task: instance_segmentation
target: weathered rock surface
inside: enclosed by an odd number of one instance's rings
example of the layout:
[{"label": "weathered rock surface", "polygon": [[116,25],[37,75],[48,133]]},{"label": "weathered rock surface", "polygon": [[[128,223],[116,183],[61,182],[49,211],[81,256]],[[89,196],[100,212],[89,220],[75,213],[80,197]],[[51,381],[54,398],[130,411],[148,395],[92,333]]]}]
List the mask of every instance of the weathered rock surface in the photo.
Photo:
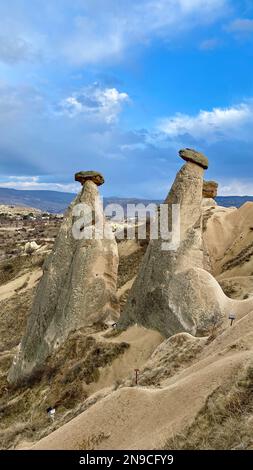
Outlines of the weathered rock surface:
[{"label": "weathered rock surface", "polygon": [[203,198],[202,203],[202,207],[204,210],[215,207],[217,206],[217,202],[212,198]]},{"label": "weathered rock surface", "polygon": [[[43,366],[45,359],[66,340],[70,332],[95,323],[109,321],[118,317],[118,304],[116,294],[116,288],[118,261],[118,254],[117,245],[108,225],[104,218],[102,206],[99,202],[99,195],[97,186],[92,180],[87,180],[82,189],[67,211],[51,254],[47,259],[43,267],[44,273],[38,287],[24,336],[8,377],[9,382],[16,384],[29,377],[38,369]],[[97,215],[104,229],[108,231],[110,239],[76,239],[72,236],[73,223],[80,219],[73,216],[73,207],[81,203],[85,203],[93,210],[97,209]],[[94,236],[95,228],[91,222],[90,227]],[[80,234],[84,227],[80,226]]]},{"label": "weathered rock surface", "polygon": [[104,178],[102,174],[98,172],[92,171],[81,171],[75,174],[75,181],[77,181],[81,183],[83,186],[86,181],[92,181],[98,186],[102,185],[104,182]]},{"label": "weathered rock surface", "polygon": [[181,158],[187,162],[191,162],[196,164],[203,168],[204,169],[208,169],[208,160],[206,156],[201,153],[196,151],[192,149],[187,148],[179,151],[179,154]]},{"label": "weathered rock surface", "polygon": [[217,197],[218,189],[218,183],[217,183],[214,181],[204,181],[203,186],[203,197],[213,199]]},{"label": "weathered rock surface", "polygon": [[25,248],[24,249],[25,253],[30,254],[31,254],[38,250],[40,247],[36,242],[32,241],[33,242],[28,242],[25,244]]},{"label": "weathered rock surface", "polygon": [[179,248],[175,251],[164,251],[162,239],[151,240],[141,265],[139,273],[130,292],[129,298],[121,317],[119,325],[125,327],[132,323],[139,323],[149,328],[156,329],[168,337],[176,333],[185,331],[194,335],[206,333],[215,324],[220,324],[225,314],[226,296],[214,278],[204,268],[204,261],[202,237],[202,214],[203,168],[208,166],[208,161],[206,157],[194,151],[185,149],[179,152],[181,157],[187,162],[178,173],[170,192],[165,202],[168,206],[168,220],[171,220],[172,204],[180,204],[181,212],[181,238]]}]

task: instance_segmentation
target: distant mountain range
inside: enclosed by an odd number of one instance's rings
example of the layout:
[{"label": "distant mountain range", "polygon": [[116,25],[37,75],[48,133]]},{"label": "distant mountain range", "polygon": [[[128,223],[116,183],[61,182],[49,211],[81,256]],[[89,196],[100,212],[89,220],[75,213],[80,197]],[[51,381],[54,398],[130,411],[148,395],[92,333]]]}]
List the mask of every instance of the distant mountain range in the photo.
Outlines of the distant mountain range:
[{"label": "distant mountain range", "polygon": [[[0,188],[0,204],[15,205],[31,207],[52,213],[63,213],[65,210],[76,195],[73,193],[43,190],[18,190],[6,188]],[[232,206],[239,207],[248,201],[253,201],[253,196],[228,196],[226,197],[220,196],[216,198],[218,204],[222,206],[228,207]],[[138,203],[142,203],[146,205],[150,203],[162,203],[158,200],[152,200],[132,198],[108,197],[104,199],[105,204],[116,203],[120,204],[125,208],[128,203],[136,204]]]},{"label": "distant mountain range", "polygon": [[62,213],[73,199],[75,196],[75,194],[63,192],[43,190],[18,190],[0,187],[0,204],[17,205],[22,206],[26,206],[42,210],[43,211],[54,213]]},{"label": "distant mountain range", "polygon": [[217,204],[224,207],[237,207],[237,208],[241,207],[244,203],[249,202],[253,202],[253,196],[218,196],[216,199]]}]

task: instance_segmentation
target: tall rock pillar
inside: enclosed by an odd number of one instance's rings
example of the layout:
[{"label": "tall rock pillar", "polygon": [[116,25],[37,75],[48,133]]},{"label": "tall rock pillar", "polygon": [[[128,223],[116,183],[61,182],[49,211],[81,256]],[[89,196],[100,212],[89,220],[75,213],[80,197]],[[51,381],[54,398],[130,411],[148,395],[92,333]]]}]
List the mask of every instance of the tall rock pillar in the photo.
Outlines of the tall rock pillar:
[{"label": "tall rock pillar", "polygon": [[[119,316],[116,292],[118,261],[118,253],[116,241],[107,222],[104,218],[102,205],[100,201],[98,186],[104,183],[103,176],[95,172],[81,172],[76,174],[76,180],[82,184],[82,190],[67,210],[52,251],[43,266],[43,275],[38,286],[26,330],[8,377],[9,382],[18,383],[31,376],[34,372],[42,367],[47,357],[65,341],[71,331],[100,322],[115,321]],[[93,215],[99,222],[99,231],[108,233],[106,239],[102,233],[96,239]],[[91,211],[92,218],[82,217],[82,206]],[[82,233],[90,229],[91,238],[83,238]]]},{"label": "tall rock pillar", "polygon": [[128,301],[122,314],[119,324],[124,328],[131,324],[136,323],[143,325],[148,328],[157,329],[165,336],[170,336],[179,332],[185,331],[195,335],[205,333],[214,322],[221,322],[224,312],[224,306],[226,298],[215,279],[203,269],[202,212],[201,206],[202,200],[204,170],[208,168],[208,159],[202,154],[190,149],[183,149],[179,153],[186,163],[177,174],[175,181],[165,201],[167,205],[169,225],[171,223],[172,205],[177,203],[180,207],[180,226],[181,236],[178,248],[174,251],[167,251],[163,249],[164,244],[162,239],[151,240],[148,247],[135,282],[130,292]]}]

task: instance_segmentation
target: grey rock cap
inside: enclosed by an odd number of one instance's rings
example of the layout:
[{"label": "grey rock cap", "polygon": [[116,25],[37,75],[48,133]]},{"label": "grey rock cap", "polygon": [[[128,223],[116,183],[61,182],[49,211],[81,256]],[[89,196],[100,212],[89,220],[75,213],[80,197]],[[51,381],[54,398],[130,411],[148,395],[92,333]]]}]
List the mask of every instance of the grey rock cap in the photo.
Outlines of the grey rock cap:
[{"label": "grey rock cap", "polygon": [[85,182],[89,180],[96,184],[98,186],[102,185],[104,182],[104,178],[102,174],[98,172],[94,171],[80,171],[75,174],[75,181],[79,181],[83,186]]},{"label": "grey rock cap", "polygon": [[200,166],[204,169],[208,169],[209,163],[207,157],[203,154],[192,149],[187,148],[179,151],[179,154],[182,159],[188,162],[191,162],[196,164]]}]

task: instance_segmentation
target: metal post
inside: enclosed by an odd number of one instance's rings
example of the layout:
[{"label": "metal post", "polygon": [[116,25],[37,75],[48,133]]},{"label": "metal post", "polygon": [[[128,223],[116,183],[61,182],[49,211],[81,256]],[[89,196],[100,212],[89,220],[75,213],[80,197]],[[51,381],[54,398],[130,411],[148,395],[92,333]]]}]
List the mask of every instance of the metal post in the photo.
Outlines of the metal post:
[{"label": "metal post", "polygon": [[135,382],[137,386],[138,384],[138,373],[140,372],[139,369],[135,369]]},{"label": "metal post", "polygon": [[234,320],[235,322],[236,316],[234,314],[230,314],[229,316],[230,324],[231,328],[233,325]]}]

